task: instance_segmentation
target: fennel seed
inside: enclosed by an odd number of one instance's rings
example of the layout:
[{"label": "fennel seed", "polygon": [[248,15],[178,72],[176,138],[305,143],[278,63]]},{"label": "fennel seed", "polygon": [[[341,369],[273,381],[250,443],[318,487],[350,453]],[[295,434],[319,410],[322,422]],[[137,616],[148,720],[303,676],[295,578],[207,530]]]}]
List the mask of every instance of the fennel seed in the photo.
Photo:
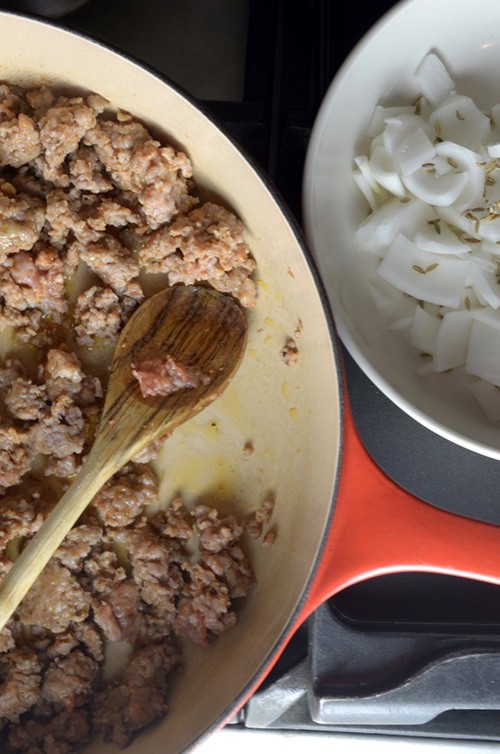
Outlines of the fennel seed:
[{"label": "fennel seed", "polygon": [[427,223],[428,224],[434,227],[435,230],[437,234],[441,234],[440,218],[435,218],[437,219],[428,220]]}]

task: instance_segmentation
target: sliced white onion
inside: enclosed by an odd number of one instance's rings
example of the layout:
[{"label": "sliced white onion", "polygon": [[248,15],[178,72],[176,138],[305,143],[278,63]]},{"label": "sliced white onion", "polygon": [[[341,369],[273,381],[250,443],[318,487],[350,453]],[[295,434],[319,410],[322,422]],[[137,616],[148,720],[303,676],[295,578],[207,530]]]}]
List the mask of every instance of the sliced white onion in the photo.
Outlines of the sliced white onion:
[{"label": "sliced white onion", "polygon": [[432,128],[420,115],[412,114],[402,113],[396,117],[387,118],[383,135],[383,142],[389,154],[394,155],[403,143],[419,129],[428,130],[432,134]]},{"label": "sliced white onion", "polygon": [[386,309],[392,306],[398,298],[395,294],[401,295],[399,291],[395,292],[394,287],[389,285],[378,276],[369,281],[369,287],[373,302],[377,310],[381,310]]},{"label": "sliced white onion", "polygon": [[435,255],[422,250],[400,233],[389,248],[378,269],[378,274],[397,288],[417,299],[444,306],[456,308],[460,306],[466,281],[469,271],[470,264],[468,260],[444,256],[438,262]]},{"label": "sliced white onion", "polygon": [[489,306],[497,310],[500,306],[500,298],[499,291],[500,291],[495,272],[481,269],[479,265],[473,263],[469,273],[471,280],[472,287],[480,302],[484,306]]},{"label": "sliced white onion", "polygon": [[433,370],[432,362],[433,361],[429,360],[423,363],[422,366],[416,369],[416,372],[419,377],[426,377],[432,374]]},{"label": "sliced white onion", "polygon": [[500,127],[500,104],[496,104],[491,107],[491,111],[490,112],[492,121],[494,126],[498,128]]},{"label": "sliced white onion", "polygon": [[382,256],[388,247],[394,240],[398,233],[403,233],[407,235],[412,235],[416,229],[426,222],[426,218],[431,219],[433,214],[429,207],[417,200],[401,201],[397,199],[391,199],[366,218],[356,231],[354,241],[357,249],[376,254]]},{"label": "sliced white onion", "polygon": [[496,386],[489,382],[482,380],[478,380],[478,381],[469,386],[469,390],[479,403],[485,414],[488,419],[493,422],[500,420],[500,391]]},{"label": "sliced white onion", "polygon": [[413,346],[422,352],[430,355],[434,354],[436,341],[437,336],[441,322],[439,318],[434,316],[429,313],[422,307],[417,305],[410,330],[410,340]]},{"label": "sliced white onion", "polygon": [[353,178],[357,185],[360,190],[364,196],[369,206],[372,211],[376,210],[379,205],[375,194],[371,185],[363,172],[359,171],[353,171]]},{"label": "sliced white onion", "polygon": [[422,250],[437,254],[449,254],[462,256],[471,251],[471,246],[463,242],[450,227],[448,224],[438,219],[415,233],[414,240],[415,244]]},{"label": "sliced white onion", "polygon": [[475,151],[458,144],[448,141],[436,145],[436,154],[441,157],[447,160],[448,164],[453,165],[460,171],[467,174],[467,183],[464,190],[456,200],[457,206],[462,207],[474,208],[483,203],[484,182],[485,176],[483,167],[481,166],[482,156]]},{"label": "sliced white onion", "polygon": [[484,239],[481,244],[481,247],[484,253],[489,255],[493,260],[500,255],[500,244],[493,243]]},{"label": "sliced white onion", "polygon": [[486,322],[476,317],[473,321],[470,334],[466,364],[466,371],[471,374],[486,380],[496,385],[500,385],[500,323],[498,327],[490,322]]},{"label": "sliced white onion", "polygon": [[367,131],[368,135],[369,136],[374,138],[383,132],[385,125],[387,119],[401,115],[402,113],[409,114],[415,113],[415,107],[411,105],[410,106],[392,107],[384,107],[378,104],[375,109]]},{"label": "sliced white onion", "polygon": [[449,96],[456,86],[443,63],[437,55],[433,53],[428,53],[422,60],[415,71],[415,75],[419,84],[423,96],[433,105],[437,105]]},{"label": "sliced white onion", "polygon": [[481,220],[477,229],[475,232],[479,238],[495,243],[500,242],[500,216],[491,215],[491,219],[485,219]]},{"label": "sliced white onion", "polygon": [[436,337],[433,364],[434,371],[444,371],[464,365],[466,361],[470,334],[474,318],[474,311],[463,310],[459,311],[448,312],[441,321],[439,329]]},{"label": "sliced white onion", "polygon": [[491,126],[489,118],[479,109],[471,98],[457,93],[453,93],[436,108],[430,116],[429,121],[438,137],[444,140],[454,142],[465,147],[476,150],[491,139]]},{"label": "sliced white onion", "polygon": [[402,176],[402,180],[407,189],[416,197],[422,201],[434,206],[448,206],[454,203],[460,196],[465,189],[468,183],[468,177],[467,173],[450,172],[440,176],[423,167],[408,175]]},{"label": "sliced white onion", "polygon": [[[463,233],[463,238],[475,238],[476,228],[476,223],[469,218],[466,213],[455,206],[446,206],[436,208],[436,212],[439,218],[447,223],[451,227]],[[463,243],[468,246],[469,249],[473,247],[466,241]]]},{"label": "sliced white onion", "polygon": [[496,263],[486,256],[482,255],[482,244],[481,244],[478,252],[471,256],[472,266],[477,268],[485,272],[490,273],[496,273],[498,268]]},{"label": "sliced white onion", "polygon": [[413,322],[413,317],[404,317],[391,323],[388,327],[389,330],[397,331],[410,330],[411,326]]},{"label": "sliced white onion", "polygon": [[380,191],[380,187],[374,177],[370,168],[368,156],[364,155],[360,155],[355,157],[354,161],[360,172],[365,178],[367,182],[375,193]]},{"label": "sliced white onion", "polygon": [[369,166],[371,174],[378,184],[394,195],[402,198],[406,196],[406,192],[404,186],[394,162],[392,155],[388,154],[386,147],[382,145],[374,148],[369,159]]},{"label": "sliced white onion", "polygon": [[401,171],[405,175],[409,175],[427,163],[431,163],[436,154],[436,149],[423,128],[419,128],[402,142],[395,153],[395,161]]}]

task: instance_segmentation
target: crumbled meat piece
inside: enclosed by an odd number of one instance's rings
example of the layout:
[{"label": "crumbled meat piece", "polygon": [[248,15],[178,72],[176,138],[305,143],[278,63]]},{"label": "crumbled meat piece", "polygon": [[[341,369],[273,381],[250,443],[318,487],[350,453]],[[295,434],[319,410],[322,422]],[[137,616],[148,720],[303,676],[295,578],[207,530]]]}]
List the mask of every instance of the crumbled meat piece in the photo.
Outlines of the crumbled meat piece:
[{"label": "crumbled meat piece", "polygon": [[295,328],[294,333],[295,337],[298,338],[302,337],[303,332],[304,328],[304,324],[302,320],[300,319],[299,319]]},{"label": "crumbled meat piece", "polygon": [[113,199],[103,199],[92,214],[87,221],[88,225],[96,231],[103,232],[110,226],[116,228],[123,228],[129,226],[141,225],[142,220],[137,211],[125,204],[121,204]]},{"label": "crumbled meat piece", "polygon": [[27,194],[33,197],[36,197],[45,203],[47,194],[52,190],[52,186],[39,177],[33,174],[29,165],[25,165],[17,170],[11,177],[11,183],[19,194]]},{"label": "crumbled meat piece", "polygon": [[243,452],[244,456],[249,457],[253,455],[254,451],[254,447],[252,441],[248,441],[244,444],[243,448]]},{"label": "crumbled meat piece", "polygon": [[74,453],[79,454],[83,451],[85,439],[85,429],[83,416],[80,408],[76,405],[68,394],[64,393],[55,399],[50,408],[50,412],[38,423],[32,426],[30,433],[30,444],[35,452],[54,456],[58,458],[64,458]]},{"label": "crumbled meat piece", "polygon": [[55,96],[52,90],[47,85],[42,85],[34,89],[26,91],[25,96],[28,103],[33,113],[36,120],[39,120],[55,102]]},{"label": "crumbled meat piece", "polygon": [[207,566],[220,579],[227,585],[230,597],[234,599],[246,596],[251,588],[255,585],[255,577],[249,561],[241,549],[238,545],[234,545],[226,550],[218,553],[205,552],[201,562]]},{"label": "crumbled meat piece", "polygon": [[21,251],[12,256],[10,265],[3,273],[0,278],[0,294],[4,297],[6,305],[20,311],[31,308],[37,308],[43,312],[57,318],[66,312],[68,307],[64,289],[63,264],[54,248],[44,247],[34,256],[25,251]]},{"label": "crumbled meat piece", "polygon": [[[24,599],[18,611],[20,619],[29,625],[45,627],[56,634],[65,631],[71,622],[78,622],[84,620],[90,612],[91,597],[80,585],[77,580],[68,569],[54,559],[52,559],[37,580]],[[51,599],[46,599],[49,594]]]},{"label": "crumbled meat piece", "polygon": [[2,664],[6,665],[7,669],[0,686],[0,720],[17,721],[20,716],[36,704],[40,698],[41,666],[35,653],[29,649],[14,649],[2,658]]},{"label": "crumbled meat piece", "polygon": [[10,326],[15,329],[17,338],[23,342],[29,342],[33,340],[38,336],[43,317],[42,312],[36,309],[28,310],[21,312],[11,307],[0,305],[0,331]]},{"label": "crumbled meat piece", "polygon": [[0,551],[3,551],[9,542],[17,537],[25,537],[32,536],[40,527],[43,521],[43,515],[39,509],[39,493],[35,491],[27,492],[14,492],[5,494],[0,500]]},{"label": "crumbled meat piece", "polygon": [[293,338],[289,337],[286,341],[280,353],[282,359],[287,366],[295,366],[298,362],[299,354],[299,350]]},{"label": "crumbled meat piece", "polygon": [[24,113],[20,113],[16,118],[10,121],[5,121],[0,124],[0,164],[7,165],[18,168],[36,158],[41,154],[42,148],[39,131],[32,119]]},{"label": "crumbled meat piece", "polygon": [[147,523],[139,528],[126,532],[126,543],[129,549],[129,557],[132,568],[132,576],[140,591],[141,599],[149,606],[155,608],[165,614],[174,615],[176,607],[176,603],[182,583],[179,577],[179,563],[187,560],[186,554],[174,546],[176,540],[171,540],[168,547],[167,541],[155,531]]},{"label": "crumbled meat piece", "polygon": [[165,714],[168,708],[167,700],[169,691],[168,676],[179,663],[179,653],[173,644],[167,641],[138,649],[125,670],[122,679],[97,695],[95,707],[94,722],[106,741],[112,741],[121,746],[127,745],[134,733]]},{"label": "crumbled meat piece", "polygon": [[244,525],[244,532],[253,538],[258,539],[262,538],[265,530],[269,524],[274,510],[274,506],[275,502],[273,497],[269,496],[264,501],[259,508],[248,516]]},{"label": "crumbled meat piece", "polygon": [[13,562],[7,553],[3,553],[0,557],[0,576],[3,577],[7,575],[13,564]]},{"label": "crumbled meat piece", "polygon": [[64,479],[74,476],[77,472],[81,464],[81,457],[75,454],[71,454],[62,458],[57,458],[53,456],[48,457],[44,472],[44,476],[52,476]]},{"label": "crumbled meat piece", "polygon": [[65,567],[74,572],[80,571],[83,565],[83,561],[88,557],[94,547],[101,541],[103,533],[101,527],[94,523],[81,524],[70,530],[57,550],[55,556]]},{"label": "crumbled meat piece", "polygon": [[197,528],[199,532],[199,541],[201,549],[211,552],[219,552],[235,542],[240,538],[243,530],[234,516],[230,515],[220,520],[218,510],[204,506],[198,506],[194,512]]},{"label": "crumbled meat piece", "polygon": [[13,186],[4,182],[0,187],[0,260],[5,261],[6,256],[22,250],[26,251],[31,250],[39,238],[45,219],[45,210],[43,201],[37,197],[22,193],[17,193]]},{"label": "crumbled meat piece", "polygon": [[78,648],[82,649],[86,654],[98,663],[102,663],[104,659],[104,646],[103,637],[101,632],[90,617],[88,619],[77,623],[70,623],[66,630],[57,634],[50,634],[50,642],[46,650],[46,658],[50,660],[60,657],[67,656],[73,649]]},{"label": "crumbled meat piece", "polygon": [[36,421],[41,419],[47,403],[47,393],[44,385],[36,385],[30,380],[20,377],[13,381],[6,393],[4,399],[5,404],[9,412],[12,417],[24,421]]},{"label": "crumbled meat piece", "polygon": [[119,565],[117,554],[110,550],[104,550],[93,554],[84,561],[83,570],[85,575],[85,579],[80,578],[80,582],[86,585],[89,591],[100,594],[107,593],[112,590],[122,581],[127,577],[125,569]]},{"label": "crumbled meat piece", "polygon": [[160,147],[158,142],[150,140],[135,152],[131,162],[131,167],[136,176],[145,175],[142,188],[138,193],[139,202],[151,228],[157,228],[163,223],[169,222],[178,211],[185,211],[194,205],[197,201],[187,193],[188,183],[186,179],[192,176],[191,164],[185,154],[176,151],[171,147]]},{"label": "crumbled meat piece", "polygon": [[121,327],[121,311],[119,298],[111,288],[105,288],[98,286],[93,286],[78,296],[74,311],[74,319],[77,342],[83,346],[92,346],[96,337],[106,340],[115,340]]},{"label": "crumbled meat piece", "polygon": [[255,304],[256,290],[251,275],[256,266],[248,245],[244,240],[242,223],[229,211],[212,203],[207,203],[185,215],[177,217],[171,225],[163,227],[151,235],[140,251],[140,262],[148,271],[168,273],[169,284],[182,283],[189,285],[199,281],[207,281],[219,291],[231,293],[240,300],[244,306],[250,307]]},{"label": "crumbled meat piece", "polygon": [[18,483],[22,477],[30,469],[33,457],[33,453],[28,443],[29,437],[29,432],[10,426],[0,427],[0,487],[7,488]]},{"label": "crumbled meat piece", "polygon": [[103,173],[103,166],[96,154],[92,149],[81,145],[80,148],[71,154],[69,162],[69,170],[70,180],[73,186],[79,190],[86,191],[96,194],[107,192],[113,190],[113,185]]},{"label": "crumbled meat piece", "polygon": [[93,499],[92,504],[102,522],[109,527],[124,527],[130,524],[143,513],[145,506],[157,499],[158,489],[158,482],[152,470],[147,467],[129,464],[111,478]]},{"label": "crumbled meat piece", "polygon": [[223,581],[218,579],[212,570],[206,567],[202,563],[186,564],[182,567],[189,575],[190,581],[185,583],[182,590],[182,595],[178,602],[174,620],[174,626],[177,634],[187,637],[194,643],[204,646],[208,645],[214,636],[233,626],[236,621],[236,615],[231,609],[231,600],[227,586]]},{"label": "crumbled meat piece", "polygon": [[47,394],[51,400],[55,400],[64,393],[73,396],[81,391],[83,380],[85,376],[78,356],[65,350],[53,348],[48,351],[45,365],[43,369],[42,375],[46,385]]},{"label": "crumbled meat piece", "polygon": [[194,533],[192,517],[183,502],[182,498],[178,497],[172,500],[166,510],[160,512],[153,517],[151,522],[155,529],[159,531],[164,536],[181,540],[188,540],[192,537]]},{"label": "crumbled meat piece", "polygon": [[61,709],[71,710],[82,705],[88,698],[92,692],[97,679],[98,667],[96,661],[86,655],[80,649],[75,649],[64,657],[55,659],[47,671],[44,678],[41,691],[43,699]]},{"label": "crumbled meat piece", "polygon": [[108,640],[115,641],[135,640],[139,634],[141,626],[140,597],[138,589],[135,583],[128,578],[104,595],[94,607],[94,620],[101,629]]},{"label": "crumbled meat piece", "polygon": [[87,415],[93,410],[99,409],[104,394],[102,384],[98,377],[89,375],[84,375],[82,382],[80,391],[74,397],[75,403],[82,408],[87,409],[84,413]]},{"label": "crumbled meat piece", "polygon": [[135,176],[130,171],[130,159],[134,151],[145,143],[149,138],[148,132],[144,126],[136,121],[130,120],[126,122],[99,121],[96,127],[85,136],[84,143],[89,146],[94,147],[97,154],[116,184],[121,188],[128,190],[132,189]]},{"label": "crumbled meat piece", "polygon": [[209,384],[212,377],[193,366],[185,365],[168,354],[155,352],[146,355],[133,366],[132,375],[138,380],[141,393],[143,397],[166,396],[184,388],[193,388]]},{"label": "crumbled meat piece", "polygon": [[72,624],[72,629],[76,637],[85,649],[86,653],[100,663],[104,662],[104,641],[101,633],[95,624],[89,620]]},{"label": "crumbled meat piece", "polygon": [[46,653],[48,658],[52,659],[66,656],[74,649],[78,646],[79,642],[75,634],[71,629],[60,634],[54,635],[52,643],[47,648]]},{"label": "crumbled meat piece", "polygon": [[[46,219],[47,233],[51,242],[55,247],[64,251],[64,262],[65,274],[69,276],[73,273],[78,265],[80,244],[98,240],[99,234],[90,228],[86,221],[89,201],[85,202],[79,192],[65,192],[60,188],[47,192],[46,201]],[[79,241],[74,247],[74,251],[71,255],[72,246],[64,246],[73,235]],[[94,196],[91,202],[98,201]]]},{"label": "crumbled meat piece", "polygon": [[23,92],[20,88],[3,83],[0,86],[0,122],[10,121],[18,115],[22,107],[22,100]]},{"label": "crumbled meat piece", "polygon": [[15,639],[11,630],[7,625],[0,632],[0,655],[8,652],[16,647]]},{"label": "crumbled meat piece", "polygon": [[119,295],[127,295],[139,285],[135,279],[139,273],[139,265],[133,257],[118,239],[108,234],[102,234],[98,241],[81,247],[80,256],[99,277]]},{"label": "crumbled meat piece", "polygon": [[99,121],[96,127],[86,134],[84,143],[95,148],[96,152],[117,187],[136,194],[151,228],[157,228],[160,224],[169,222],[176,213],[186,211],[195,201],[188,191],[188,180],[192,175],[191,163],[186,156],[170,147],[163,147],[156,141],[152,140],[144,126],[134,121],[117,122],[109,121]]},{"label": "crumbled meat piece", "polygon": [[275,530],[269,530],[264,536],[262,540],[262,544],[265,546],[273,546],[277,538],[277,534]]},{"label": "crumbled meat piece", "polygon": [[157,439],[153,441],[135,455],[132,460],[134,463],[143,464],[149,463],[157,458],[166,439],[166,436]]},{"label": "crumbled meat piece", "polygon": [[26,373],[23,364],[18,359],[12,358],[7,358],[2,366],[0,366],[0,389],[5,390],[17,379],[25,376]]},{"label": "crumbled meat piece", "polygon": [[67,155],[75,151],[88,130],[94,127],[96,120],[96,116],[94,110],[86,104],[79,97],[59,105],[51,106],[39,122],[40,132],[40,140],[44,150],[44,159],[50,166],[57,167],[62,164]]},{"label": "crumbled meat piece", "polygon": [[90,722],[88,709],[81,707],[70,711],[63,710],[49,718],[42,717],[24,721],[17,725],[10,725],[7,744],[7,754],[72,754],[90,740]]}]

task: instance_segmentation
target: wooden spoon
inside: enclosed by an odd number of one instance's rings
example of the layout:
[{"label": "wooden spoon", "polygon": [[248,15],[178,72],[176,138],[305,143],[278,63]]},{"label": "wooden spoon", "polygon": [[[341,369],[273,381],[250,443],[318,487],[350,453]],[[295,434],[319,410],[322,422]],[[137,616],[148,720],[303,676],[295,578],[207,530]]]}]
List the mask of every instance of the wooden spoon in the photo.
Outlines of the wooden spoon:
[{"label": "wooden spoon", "polygon": [[[205,287],[179,286],[164,290],[146,300],[133,315],[124,328],[115,349],[102,416],[92,449],[78,475],[16,561],[0,586],[0,631],[7,622],[85,508],[106,481],[140,451],[156,439],[164,437],[220,396],[239,366],[246,345],[247,324],[245,315],[234,299]],[[177,361],[210,376],[210,382],[191,388],[183,388],[162,397],[142,397],[137,379],[132,374],[132,368],[146,356],[160,352],[169,354]]]}]

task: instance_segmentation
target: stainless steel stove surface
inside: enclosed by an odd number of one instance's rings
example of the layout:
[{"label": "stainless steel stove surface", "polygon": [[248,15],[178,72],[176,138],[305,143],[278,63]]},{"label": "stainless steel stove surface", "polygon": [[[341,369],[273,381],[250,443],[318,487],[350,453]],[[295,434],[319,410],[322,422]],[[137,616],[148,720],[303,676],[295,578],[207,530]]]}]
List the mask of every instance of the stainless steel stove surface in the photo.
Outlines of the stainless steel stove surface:
[{"label": "stainless steel stove surface", "polygon": [[[317,733],[318,747],[324,733],[343,741],[342,751],[347,752],[356,741],[383,741],[386,752],[397,739],[401,752],[404,742],[428,740],[473,751],[478,742],[500,742],[500,589],[486,584],[425,574],[403,574],[371,580],[345,590],[315,612],[294,638],[267,680],[229,727],[223,739],[231,741],[236,730]],[[103,40],[149,64],[197,97],[270,175],[299,222],[302,168],[311,128],[322,97],[336,70],[359,38],[395,2],[375,0],[355,12],[346,0],[178,0],[151,0],[141,3],[130,0],[91,0],[77,10],[58,18],[60,23]],[[344,353],[349,395],[357,429],[368,450],[388,475],[426,501],[451,511],[500,524],[500,464],[456,447],[418,425],[383,397]]]}]

